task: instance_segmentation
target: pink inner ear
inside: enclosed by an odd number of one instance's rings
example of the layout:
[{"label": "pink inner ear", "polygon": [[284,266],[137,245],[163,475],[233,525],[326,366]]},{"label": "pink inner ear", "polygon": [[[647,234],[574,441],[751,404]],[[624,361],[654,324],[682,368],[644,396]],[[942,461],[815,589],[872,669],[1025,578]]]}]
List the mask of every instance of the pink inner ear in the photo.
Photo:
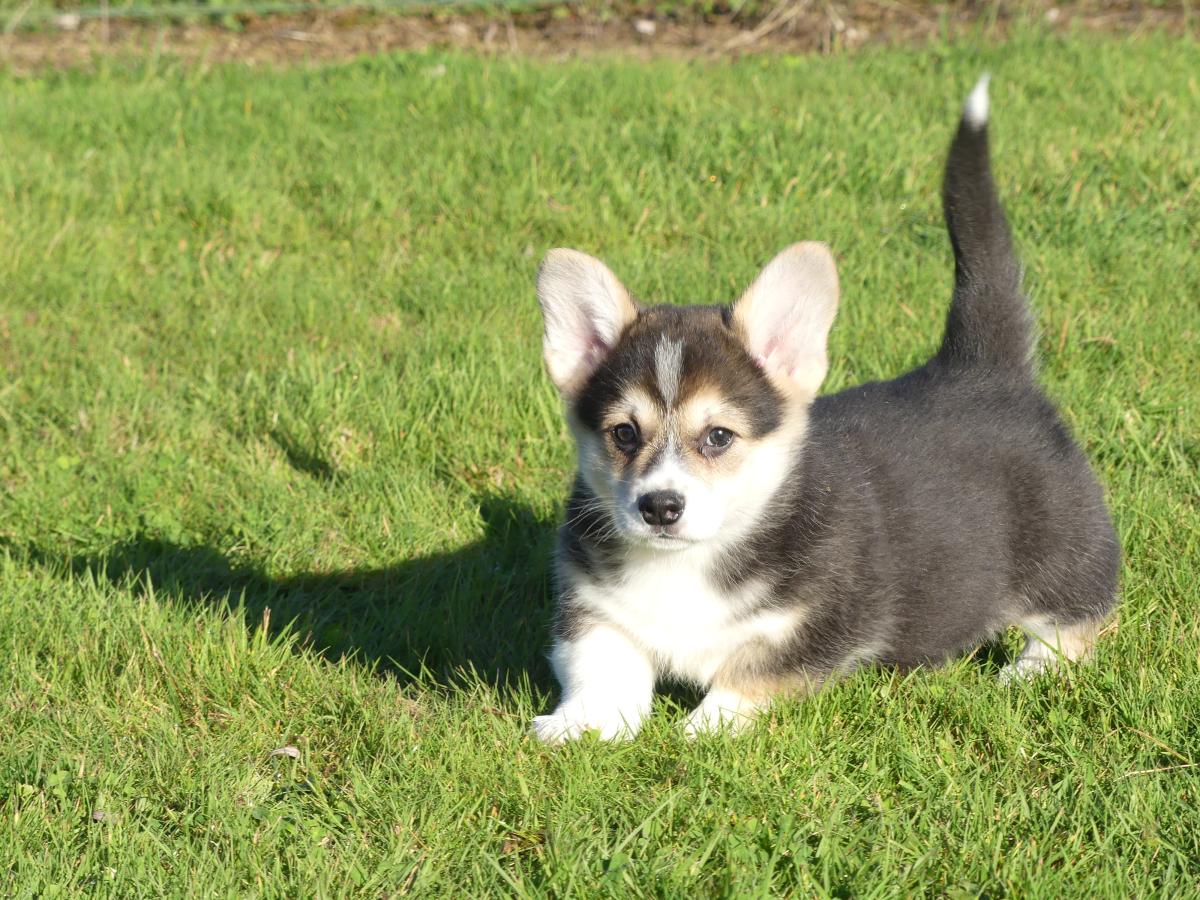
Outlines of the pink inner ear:
[{"label": "pink inner ear", "polygon": [[584,357],[587,370],[589,373],[595,370],[599,365],[607,354],[610,348],[608,344],[593,334],[584,352]]},{"label": "pink inner ear", "polygon": [[768,361],[779,346],[779,340],[776,336],[768,339],[755,356],[755,361],[762,370],[766,371],[768,367]]}]

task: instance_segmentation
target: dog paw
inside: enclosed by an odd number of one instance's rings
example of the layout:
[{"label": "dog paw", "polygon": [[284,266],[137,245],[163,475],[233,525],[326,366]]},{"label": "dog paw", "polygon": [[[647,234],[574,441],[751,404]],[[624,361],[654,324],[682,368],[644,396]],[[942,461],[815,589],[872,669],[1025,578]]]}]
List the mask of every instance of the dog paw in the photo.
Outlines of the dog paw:
[{"label": "dog paw", "polygon": [[747,713],[702,702],[689,716],[684,725],[685,734],[690,740],[700,736],[721,733],[732,735],[742,731],[753,721],[753,716]]},{"label": "dog paw", "polygon": [[1027,680],[1052,671],[1057,668],[1053,660],[1042,658],[1019,658],[1002,668],[997,677],[1000,683],[1007,684],[1022,680]]},{"label": "dog paw", "polygon": [[581,738],[586,734],[593,733],[602,740],[628,740],[634,737],[635,731],[620,714],[611,714],[607,716],[587,716],[571,711],[561,712],[557,710],[552,714],[535,717],[531,727],[531,733],[544,743],[557,744]]}]

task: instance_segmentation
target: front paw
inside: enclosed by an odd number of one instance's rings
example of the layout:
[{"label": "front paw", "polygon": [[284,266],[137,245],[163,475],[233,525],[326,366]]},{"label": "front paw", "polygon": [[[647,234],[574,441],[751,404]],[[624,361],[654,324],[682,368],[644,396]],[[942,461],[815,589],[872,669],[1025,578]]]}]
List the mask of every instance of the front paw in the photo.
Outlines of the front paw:
[{"label": "front paw", "polygon": [[601,740],[630,740],[636,735],[636,724],[632,725],[619,713],[615,711],[605,714],[586,714],[583,710],[558,708],[552,714],[535,717],[530,730],[540,740],[549,744],[560,744],[566,741],[578,739],[589,733],[595,733]]},{"label": "front paw", "polygon": [[1057,668],[1053,659],[1027,657],[1018,659],[1004,666],[997,676],[998,680],[1001,684],[1009,684],[1023,680],[1028,680],[1050,672]]},{"label": "front paw", "polygon": [[719,733],[723,731],[727,733],[736,733],[742,725],[742,717],[724,710],[701,707],[695,709],[688,717],[684,726],[685,735],[689,738],[695,738],[699,736]]},{"label": "front paw", "polygon": [[752,704],[735,695],[725,695],[715,696],[711,693],[689,715],[684,727],[686,737],[693,739],[701,735],[721,733],[732,735],[740,733],[752,723],[759,708],[758,704]]}]

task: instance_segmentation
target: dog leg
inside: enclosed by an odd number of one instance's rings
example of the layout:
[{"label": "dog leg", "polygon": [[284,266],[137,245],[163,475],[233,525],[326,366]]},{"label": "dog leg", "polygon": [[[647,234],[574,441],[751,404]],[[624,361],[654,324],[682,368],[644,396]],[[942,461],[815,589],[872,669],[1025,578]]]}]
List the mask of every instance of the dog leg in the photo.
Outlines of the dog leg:
[{"label": "dog leg", "polygon": [[819,686],[821,680],[807,674],[763,678],[759,677],[731,676],[727,673],[720,673],[699,705],[690,714],[685,725],[685,731],[689,737],[721,731],[733,734],[741,732],[763,711],[768,708],[775,697],[783,695],[803,695],[811,693]]},{"label": "dog leg", "polygon": [[1000,680],[1006,682],[1019,678],[1027,678],[1058,668],[1061,663],[1083,659],[1090,653],[1099,630],[1099,623],[1091,620],[1063,625],[1058,624],[1044,617],[1034,617],[1021,622],[1021,626],[1027,633],[1026,643],[1019,657],[1000,672]]},{"label": "dog leg", "polygon": [[588,732],[595,732],[604,740],[631,739],[650,710],[656,673],[649,658],[621,632],[606,625],[595,625],[578,639],[557,643],[549,657],[562,689],[562,698],[553,713],[534,718],[532,732],[546,743],[558,743],[579,738]]},{"label": "dog leg", "polygon": [[769,697],[764,696],[756,697],[741,693],[735,689],[714,687],[705,696],[701,702],[690,714],[685,725],[685,732],[690,737],[722,731],[733,734],[740,732],[752,722],[755,716],[769,705]]}]

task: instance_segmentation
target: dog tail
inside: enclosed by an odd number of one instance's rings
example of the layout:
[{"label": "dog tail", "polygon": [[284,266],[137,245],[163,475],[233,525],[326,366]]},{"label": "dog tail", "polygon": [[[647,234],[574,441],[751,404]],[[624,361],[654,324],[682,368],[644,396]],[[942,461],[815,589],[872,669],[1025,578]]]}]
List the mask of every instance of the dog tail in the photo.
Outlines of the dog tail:
[{"label": "dog tail", "polygon": [[949,149],[943,185],[943,208],[955,259],[955,284],[943,341],[936,358],[948,366],[984,366],[1032,373],[1033,328],[1029,311],[1021,286],[1022,272],[990,170],[988,135],[988,75],[983,76],[967,98],[958,129]]}]

